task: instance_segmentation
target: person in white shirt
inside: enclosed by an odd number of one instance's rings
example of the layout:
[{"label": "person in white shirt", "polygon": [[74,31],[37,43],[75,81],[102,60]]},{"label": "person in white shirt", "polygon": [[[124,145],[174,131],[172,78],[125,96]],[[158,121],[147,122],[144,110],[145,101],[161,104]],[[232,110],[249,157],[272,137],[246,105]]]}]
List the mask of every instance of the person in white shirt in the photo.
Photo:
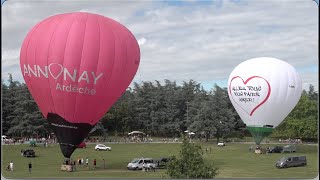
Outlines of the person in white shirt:
[{"label": "person in white shirt", "polygon": [[13,171],[14,169],[14,165],[12,160],[9,165],[10,167],[10,171]]}]

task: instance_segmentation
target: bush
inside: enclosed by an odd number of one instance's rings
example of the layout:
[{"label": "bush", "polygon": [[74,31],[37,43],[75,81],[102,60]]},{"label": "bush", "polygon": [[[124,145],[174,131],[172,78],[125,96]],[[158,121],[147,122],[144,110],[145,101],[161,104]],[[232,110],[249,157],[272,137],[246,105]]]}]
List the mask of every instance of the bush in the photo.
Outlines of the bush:
[{"label": "bush", "polygon": [[183,137],[183,142],[181,146],[180,154],[180,158],[174,157],[172,161],[169,162],[167,170],[167,174],[172,178],[195,179],[203,178],[208,179],[215,177],[217,174],[217,168],[213,168],[212,165],[209,164],[205,162],[203,156],[202,157],[203,152],[202,151],[201,146],[190,143],[186,137]]}]

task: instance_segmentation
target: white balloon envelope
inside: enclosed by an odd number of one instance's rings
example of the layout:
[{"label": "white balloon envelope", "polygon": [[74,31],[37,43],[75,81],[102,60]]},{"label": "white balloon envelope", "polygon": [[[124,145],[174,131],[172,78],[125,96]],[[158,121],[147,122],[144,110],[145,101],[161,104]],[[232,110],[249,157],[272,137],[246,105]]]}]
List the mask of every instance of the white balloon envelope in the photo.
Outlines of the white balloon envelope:
[{"label": "white balloon envelope", "polygon": [[234,69],[230,75],[228,82],[228,95],[234,107],[246,126],[254,137],[257,144],[259,144],[265,136],[269,135],[275,127],[279,125],[292,110],[300,99],[302,88],[301,80],[295,68],[286,62],[274,58],[264,57],[247,60],[241,63]]}]

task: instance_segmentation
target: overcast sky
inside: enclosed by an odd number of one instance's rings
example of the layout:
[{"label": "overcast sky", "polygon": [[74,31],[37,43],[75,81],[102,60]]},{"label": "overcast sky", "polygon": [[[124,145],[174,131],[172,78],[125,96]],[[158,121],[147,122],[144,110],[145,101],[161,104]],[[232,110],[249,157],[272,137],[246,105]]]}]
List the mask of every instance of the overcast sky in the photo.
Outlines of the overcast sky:
[{"label": "overcast sky", "polygon": [[2,79],[6,80],[11,72],[14,79],[24,82],[19,66],[19,58],[20,48],[24,38],[29,30],[40,21],[55,14],[80,11],[100,14],[118,21],[131,31],[139,42],[141,51],[141,63],[134,80],[136,82],[168,79],[180,83],[192,79],[202,84],[206,90],[210,90],[215,82],[222,87],[226,87],[230,72],[240,63],[251,58],[262,57],[273,57],[286,61],[297,69],[303,81],[303,88],[307,89],[310,83],[318,89],[318,5],[312,0],[223,0],[201,1],[192,0],[178,1],[116,0],[112,1],[102,0],[7,0],[2,6]]}]

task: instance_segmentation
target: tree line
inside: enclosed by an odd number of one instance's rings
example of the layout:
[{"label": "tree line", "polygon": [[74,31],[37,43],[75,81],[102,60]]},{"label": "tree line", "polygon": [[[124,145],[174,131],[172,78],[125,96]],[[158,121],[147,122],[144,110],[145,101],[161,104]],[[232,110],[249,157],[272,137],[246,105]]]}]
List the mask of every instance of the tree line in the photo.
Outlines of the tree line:
[{"label": "tree line", "polygon": [[[150,82],[134,83],[111,108],[94,128],[91,132],[92,135],[100,135],[104,136],[111,135],[121,136],[133,130],[139,130],[153,136],[166,137],[179,137],[186,129],[194,132],[207,140],[213,138],[241,137],[248,134],[243,123],[233,107],[228,96],[227,88],[221,87],[215,84],[211,90],[206,92],[199,82],[192,80],[178,85],[175,81],[165,80],[162,84],[158,81]],[[14,137],[46,137],[52,132],[49,128],[49,125],[42,115],[24,83],[14,81],[10,74],[7,83],[2,79],[2,133]],[[304,90],[300,99],[296,107],[276,129],[272,135],[273,137],[294,138],[309,139],[316,140],[318,136],[318,92],[314,91],[314,86],[310,84],[309,91]]]}]

